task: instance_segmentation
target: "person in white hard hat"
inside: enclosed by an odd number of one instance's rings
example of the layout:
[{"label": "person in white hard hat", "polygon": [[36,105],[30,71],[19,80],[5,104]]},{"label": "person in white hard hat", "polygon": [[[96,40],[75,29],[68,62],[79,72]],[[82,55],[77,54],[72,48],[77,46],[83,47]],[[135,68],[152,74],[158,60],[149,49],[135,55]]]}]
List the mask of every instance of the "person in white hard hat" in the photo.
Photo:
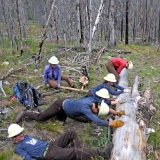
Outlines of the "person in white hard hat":
[{"label": "person in white hard hat", "polygon": [[[96,157],[101,156],[105,158],[109,158],[110,155],[113,147],[113,143],[111,142],[104,148],[99,148],[96,150],[91,149],[82,147],[77,135],[77,133],[73,130],[69,130],[54,141],[47,142],[31,137],[33,136],[28,135],[24,135],[23,132],[24,128],[23,128],[17,124],[11,124],[8,128],[8,137],[12,139],[15,144],[15,152],[19,155],[25,160],[36,160],[40,159],[49,160],[53,159],[58,160],[73,160],[88,159],[92,157]],[[67,146],[71,145],[70,146],[70,147]]]},{"label": "person in white hard hat", "polygon": [[[120,127],[124,124],[122,121],[120,121],[108,122],[108,121],[100,119],[97,115],[105,115],[109,112],[115,115],[116,115],[120,116],[125,115],[125,111],[122,111],[118,112],[112,109],[108,109],[110,110],[108,111],[107,105],[103,105],[103,100],[105,100],[109,98],[109,94],[107,90],[106,89],[102,89],[96,92],[96,93],[102,100],[101,99],[102,102],[100,106],[98,105],[99,103],[95,97],[84,97],[80,99],[76,100],[70,99],[59,99],[55,101],[52,105],[42,112],[40,113],[33,112],[29,111],[20,113],[16,118],[16,122],[19,123],[22,119],[26,117],[30,118],[34,120],[40,121],[44,121],[56,116],[59,120],[63,120],[65,121],[67,117],[71,118],[78,121],[86,123],[89,122],[89,123],[92,122],[96,123],[97,125],[109,127],[107,126]],[[113,104],[118,103],[118,101],[117,101],[110,101],[112,102],[107,102]],[[102,109],[101,107],[102,105]]]},{"label": "person in white hard hat", "polygon": [[115,76],[117,81],[119,81],[120,75],[119,77],[120,72],[124,69],[122,68],[133,69],[133,64],[130,60],[129,62],[125,59],[118,57],[114,57],[112,58],[106,63],[106,67],[109,73],[113,73]]},{"label": "person in white hard hat", "polygon": [[[104,77],[104,82],[93,88],[86,94],[89,96],[97,96],[96,93],[98,91],[103,88],[107,89],[110,94],[113,95],[120,95],[121,93],[125,93],[129,92],[129,90],[122,87],[116,84],[115,82],[117,82],[115,75],[111,73],[108,74],[108,75]],[[113,86],[115,89],[118,89],[118,91],[112,89]]]},{"label": "person in white hard hat", "polygon": [[[122,110],[118,112],[114,110],[111,108],[109,108],[108,104],[105,103],[105,99],[109,99],[110,98],[108,90],[104,88],[103,88],[98,91],[96,91],[96,95],[100,97],[101,97],[102,101],[100,106],[98,106],[99,110],[98,116],[99,115],[105,115],[109,113],[109,112],[120,117],[123,115],[125,115],[125,111],[123,110]],[[112,101],[111,102],[112,104]]]},{"label": "person in white hard hat", "polygon": [[60,88],[60,86],[61,80],[62,80],[66,81],[69,85],[70,87],[74,88],[74,84],[73,83],[67,76],[63,75],[61,75],[61,70],[59,64],[58,66],[59,62],[57,58],[58,57],[53,56],[48,60],[49,63],[46,67],[45,65],[44,72],[44,81],[45,85],[48,85],[48,83],[50,87],[51,86],[53,88]]}]

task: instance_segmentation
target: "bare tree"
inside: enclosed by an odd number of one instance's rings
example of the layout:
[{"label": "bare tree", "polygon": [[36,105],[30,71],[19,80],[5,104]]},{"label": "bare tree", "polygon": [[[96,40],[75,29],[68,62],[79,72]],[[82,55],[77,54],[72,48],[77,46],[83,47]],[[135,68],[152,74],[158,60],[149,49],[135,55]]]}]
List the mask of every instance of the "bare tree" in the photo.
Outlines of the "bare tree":
[{"label": "bare tree", "polygon": [[127,34],[129,34],[129,30],[128,21],[128,14],[129,10],[128,12],[128,7],[129,3],[128,5],[129,0],[126,0],[126,22],[125,26],[126,24],[125,33],[125,44],[127,45],[129,42],[129,37],[128,39],[129,35]]}]

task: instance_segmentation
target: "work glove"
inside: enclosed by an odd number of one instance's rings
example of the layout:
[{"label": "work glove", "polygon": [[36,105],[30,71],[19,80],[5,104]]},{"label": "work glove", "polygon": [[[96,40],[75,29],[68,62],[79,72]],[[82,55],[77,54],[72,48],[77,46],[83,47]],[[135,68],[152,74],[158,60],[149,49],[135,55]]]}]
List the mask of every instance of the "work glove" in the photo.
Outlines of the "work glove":
[{"label": "work glove", "polygon": [[58,84],[58,88],[60,89],[60,84]]},{"label": "work glove", "polygon": [[127,88],[122,91],[125,93],[129,93],[129,89]]},{"label": "work glove", "polygon": [[122,117],[120,116],[125,115],[125,111],[123,110],[122,110],[118,112],[117,115],[117,116]]},{"label": "work glove", "polygon": [[116,127],[120,127],[124,125],[124,122],[122,120],[118,120],[113,122],[113,127],[118,128]]}]

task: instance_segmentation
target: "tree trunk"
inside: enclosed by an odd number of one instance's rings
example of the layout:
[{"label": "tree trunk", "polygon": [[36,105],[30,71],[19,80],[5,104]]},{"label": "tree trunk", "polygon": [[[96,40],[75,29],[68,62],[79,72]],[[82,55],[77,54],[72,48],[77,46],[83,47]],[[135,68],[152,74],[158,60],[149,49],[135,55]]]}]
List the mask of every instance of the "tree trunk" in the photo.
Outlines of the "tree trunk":
[{"label": "tree trunk", "polygon": [[[136,77],[135,80],[132,91],[132,96],[128,93],[124,93],[118,96],[118,100],[119,99],[126,103],[116,105],[116,111],[125,110],[126,114],[125,116],[119,117],[115,119],[120,119],[124,121],[125,124],[122,127],[115,129],[114,133],[113,140],[114,147],[112,151],[111,160],[146,160],[146,155],[147,139],[147,135],[146,130],[147,132],[148,128],[146,128],[146,123],[143,118],[142,116],[143,114],[139,115],[142,117],[140,119],[144,122],[142,123],[141,124],[139,120],[137,123],[137,110],[139,114],[139,106],[140,102],[138,101],[140,96],[139,97],[138,86],[138,77]],[[129,87],[128,86],[127,74],[127,70],[123,69],[120,75],[120,78],[119,85],[125,88]],[[152,94],[148,94],[150,96],[145,96],[146,95],[145,93],[143,98],[145,98],[147,102],[147,99],[151,98]],[[146,102],[145,107],[150,107],[149,103],[147,103]],[[150,110],[147,111],[150,112]],[[147,119],[150,120],[150,118]]]},{"label": "tree trunk", "polygon": [[89,18],[88,16],[89,20],[89,37],[88,50],[89,54],[92,50],[91,46],[92,44],[92,0],[89,0],[89,2],[88,6],[89,4],[88,8],[89,8],[88,12]]},{"label": "tree trunk", "polygon": [[78,39],[78,43],[81,44],[81,20],[80,15],[81,17],[80,12],[81,14],[80,9],[80,1],[78,0],[77,1],[76,7],[77,11],[77,31]]},{"label": "tree trunk", "polygon": [[95,22],[92,32],[92,40],[94,35],[94,34],[97,28],[97,26],[99,22],[102,12],[103,12],[104,0],[101,0],[100,6],[98,12]]},{"label": "tree trunk", "polygon": [[110,39],[109,43],[111,46],[115,46],[116,45],[115,36],[115,22],[114,24],[115,18],[115,8],[114,4],[115,6],[114,0],[111,0],[111,5],[110,9],[111,7],[110,12],[110,17],[109,15],[110,23],[109,21],[111,31],[110,34]]},{"label": "tree trunk", "polygon": [[125,35],[125,42],[126,46],[129,42],[128,43],[129,39],[128,41],[128,33],[129,35],[128,31],[129,32],[128,19],[128,0],[126,0],[126,22]]}]

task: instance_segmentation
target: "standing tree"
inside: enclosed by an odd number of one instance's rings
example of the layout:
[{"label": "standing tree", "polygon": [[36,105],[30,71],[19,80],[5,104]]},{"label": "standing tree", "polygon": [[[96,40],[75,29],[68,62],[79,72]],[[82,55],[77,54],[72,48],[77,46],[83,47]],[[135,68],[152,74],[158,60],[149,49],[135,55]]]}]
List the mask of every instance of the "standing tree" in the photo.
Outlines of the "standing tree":
[{"label": "standing tree", "polygon": [[129,29],[128,18],[128,14],[129,10],[128,12],[129,8],[128,10],[129,7],[128,6],[129,0],[126,0],[126,22],[125,35],[125,44],[127,45],[129,42]]}]

